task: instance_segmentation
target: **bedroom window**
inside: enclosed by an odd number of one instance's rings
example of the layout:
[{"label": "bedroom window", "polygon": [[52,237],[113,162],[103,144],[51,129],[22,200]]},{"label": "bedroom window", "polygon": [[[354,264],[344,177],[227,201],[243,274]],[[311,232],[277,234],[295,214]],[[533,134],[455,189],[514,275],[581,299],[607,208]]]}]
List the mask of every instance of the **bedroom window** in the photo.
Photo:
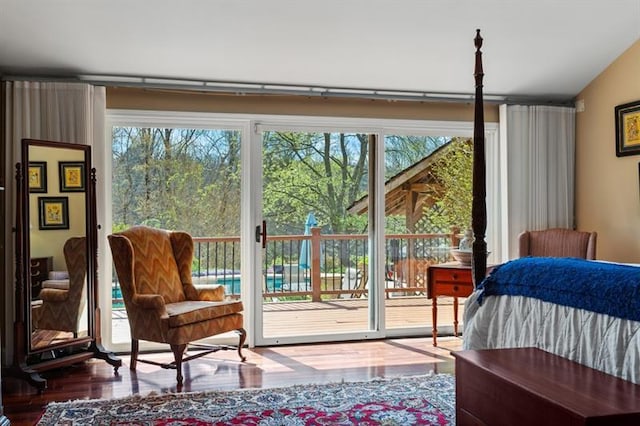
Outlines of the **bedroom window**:
[{"label": "bedroom window", "polygon": [[[112,131],[111,232],[117,232],[135,225],[145,225],[162,229],[173,229],[186,231],[194,237],[195,252],[192,267],[194,285],[205,285],[222,282],[224,277],[239,276],[241,267],[239,238],[240,232],[240,187],[241,173],[240,152],[241,134],[239,130],[216,128],[113,126]],[[114,344],[127,343],[130,339],[126,313],[116,275],[111,285],[112,339]],[[240,297],[240,289],[231,282],[227,291],[228,295]]]},{"label": "bedroom window", "polygon": [[[261,345],[422,334],[429,328],[427,315],[421,315],[410,325],[400,320],[403,315],[390,315],[399,300],[426,301],[425,282],[415,268],[403,269],[413,262],[447,260],[454,232],[452,227],[465,228],[465,208],[457,209],[458,217],[436,202],[446,197],[465,203],[464,197],[446,189],[449,182],[467,184],[468,179],[444,172],[466,168],[472,123],[439,123],[393,120],[381,120],[151,112],[109,111],[110,142],[107,168],[113,175],[103,186],[111,198],[100,219],[109,233],[137,224],[189,231],[196,240],[196,258],[192,264],[194,285],[223,285],[228,296],[243,299],[250,343]],[[359,326],[337,337],[335,328],[310,335],[303,318],[289,323],[302,326],[299,331],[282,337],[265,334],[270,312],[283,313],[272,305],[263,312],[263,304],[317,298],[311,285],[312,270],[304,268],[303,242],[317,238],[305,234],[306,221],[312,216],[319,221],[321,299],[362,303],[365,313],[357,319]],[[111,266],[110,252],[105,241],[100,260],[100,282],[113,284],[101,287],[103,322],[112,325],[104,337],[110,349],[125,351],[129,343],[128,324]],[[345,233],[338,233],[326,214],[341,210]],[[268,221],[267,247],[255,242],[263,219]],[[335,183],[344,182],[343,193],[347,195],[351,179],[356,183],[350,198],[340,199]],[[342,202],[341,206],[312,208],[315,198]],[[331,179],[319,172],[333,170]],[[377,203],[367,200],[373,193]],[[297,294],[284,296],[284,290]]]}]

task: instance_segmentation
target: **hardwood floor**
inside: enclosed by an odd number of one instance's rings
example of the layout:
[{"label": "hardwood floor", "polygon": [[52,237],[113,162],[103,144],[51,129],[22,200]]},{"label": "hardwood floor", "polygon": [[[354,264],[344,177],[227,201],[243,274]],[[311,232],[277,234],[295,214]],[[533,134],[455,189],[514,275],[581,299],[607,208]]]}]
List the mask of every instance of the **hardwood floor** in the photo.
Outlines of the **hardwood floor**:
[{"label": "hardwood floor", "polygon": [[[183,370],[185,381],[182,392],[247,388],[262,388],[284,386],[296,384],[367,380],[377,377],[391,377],[426,374],[432,371],[438,373],[454,373],[454,362],[450,352],[461,349],[462,340],[454,337],[441,337],[434,348],[430,337],[340,343],[266,347],[242,350],[247,357],[247,362],[240,362],[235,351],[220,352],[186,363]],[[47,373],[48,389],[40,394],[26,382],[2,375],[2,399],[6,415],[13,425],[31,425],[36,422],[48,402],[80,399],[113,398],[125,397],[135,394],[146,395],[150,393],[176,392],[175,370],[165,370],[156,366],[138,363],[136,373],[129,370],[129,356],[123,355],[123,365],[115,376],[113,368],[102,361],[94,360]],[[147,358],[164,362],[173,359],[169,353],[143,354]]]}]

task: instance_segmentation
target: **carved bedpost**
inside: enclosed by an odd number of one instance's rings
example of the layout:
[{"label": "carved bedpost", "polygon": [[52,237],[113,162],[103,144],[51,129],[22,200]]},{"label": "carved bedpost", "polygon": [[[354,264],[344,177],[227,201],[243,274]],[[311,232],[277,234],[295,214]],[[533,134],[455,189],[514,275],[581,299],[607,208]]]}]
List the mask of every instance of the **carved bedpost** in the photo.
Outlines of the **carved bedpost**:
[{"label": "carved bedpost", "polygon": [[487,261],[487,245],[485,239],[485,235],[487,223],[486,202],[486,176],[483,99],[483,79],[482,54],[480,50],[483,40],[478,29],[474,40],[476,49],[475,56],[475,105],[473,151],[473,175],[472,198],[472,228],[474,236],[472,263],[472,275],[474,287],[477,287],[486,275]]}]

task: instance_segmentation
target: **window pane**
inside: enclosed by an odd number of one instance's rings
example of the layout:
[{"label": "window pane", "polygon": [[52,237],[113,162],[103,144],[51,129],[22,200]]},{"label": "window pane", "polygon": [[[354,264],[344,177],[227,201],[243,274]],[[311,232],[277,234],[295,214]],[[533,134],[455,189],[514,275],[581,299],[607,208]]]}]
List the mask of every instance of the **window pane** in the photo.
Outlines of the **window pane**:
[{"label": "window pane", "polygon": [[[112,209],[113,233],[140,224],[163,229],[186,231],[194,237],[195,251],[192,273],[195,287],[224,284],[227,295],[238,298],[240,294],[240,189],[241,181],[240,158],[240,132],[236,130],[173,128],[129,127],[113,127],[112,132]],[[115,274],[112,288],[113,310],[113,343],[130,341],[128,324]]]},{"label": "window pane", "polygon": [[[387,328],[407,327],[407,319],[417,326],[426,326],[430,319],[426,314],[408,319],[406,315],[393,315],[395,304],[404,303],[417,308],[429,306],[431,302],[427,298],[427,270],[429,265],[451,261],[450,250],[456,244],[460,230],[470,226],[471,196],[471,169],[472,149],[471,140],[462,138],[393,135],[385,137],[385,250]],[[442,301],[440,309],[446,309],[447,301]]]}]

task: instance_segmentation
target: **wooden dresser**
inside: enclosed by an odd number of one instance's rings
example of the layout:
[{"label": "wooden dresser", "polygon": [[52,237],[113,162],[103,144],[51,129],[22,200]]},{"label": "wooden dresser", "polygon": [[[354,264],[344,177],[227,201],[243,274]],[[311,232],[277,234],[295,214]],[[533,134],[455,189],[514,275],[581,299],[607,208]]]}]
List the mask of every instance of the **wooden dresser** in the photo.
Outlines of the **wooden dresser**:
[{"label": "wooden dresser", "polygon": [[53,257],[41,257],[37,258],[30,258],[31,278],[31,291],[32,299],[37,298],[40,291],[42,287],[42,282],[48,279],[49,272],[52,270],[53,264]]},{"label": "wooden dresser", "polygon": [[513,349],[503,349],[453,352],[455,358],[456,394],[456,422],[458,426],[473,425],[514,426],[566,425],[575,426],[582,425],[597,426],[612,425],[623,426],[640,425],[640,386],[593,369],[536,348],[517,348]]}]

